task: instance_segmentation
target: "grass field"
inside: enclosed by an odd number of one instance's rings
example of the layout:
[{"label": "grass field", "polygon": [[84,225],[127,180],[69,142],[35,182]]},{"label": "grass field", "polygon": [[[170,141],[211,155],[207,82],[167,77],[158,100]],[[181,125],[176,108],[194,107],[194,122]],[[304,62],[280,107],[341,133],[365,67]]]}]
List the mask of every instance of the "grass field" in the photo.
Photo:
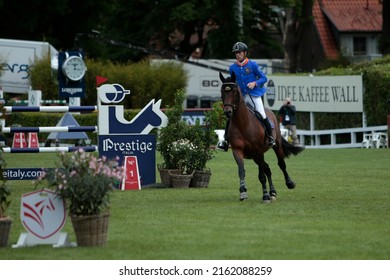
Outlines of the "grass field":
[{"label": "grass field", "polygon": [[[108,243],[105,248],[53,248],[46,246],[12,249],[11,245],[17,243],[20,233],[26,232],[20,222],[20,195],[34,189],[30,181],[9,181],[13,191],[13,201],[8,213],[14,218],[8,247],[0,249],[0,259],[18,260],[29,259],[91,259],[190,260],[268,259],[273,260],[342,260],[375,260],[390,259],[390,149],[337,149],[331,150],[305,150],[302,154],[287,160],[288,171],[298,186],[293,190],[287,189],[273,153],[267,153],[266,158],[271,167],[278,196],[276,204],[261,204],[261,189],[257,179],[256,165],[251,161],[246,162],[247,180],[249,199],[243,202],[239,201],[237,168],[231,153],[218,152],[209,164],[213,174],[208,188],[194,189],[149,188],[138,191],[114,191],[112,198],[112,215],[110,219]],[[56,154],[6,154],[8,167],[52,167]],[[69,220],[63,230],[69,233],[71,241],[76,241]]]}]

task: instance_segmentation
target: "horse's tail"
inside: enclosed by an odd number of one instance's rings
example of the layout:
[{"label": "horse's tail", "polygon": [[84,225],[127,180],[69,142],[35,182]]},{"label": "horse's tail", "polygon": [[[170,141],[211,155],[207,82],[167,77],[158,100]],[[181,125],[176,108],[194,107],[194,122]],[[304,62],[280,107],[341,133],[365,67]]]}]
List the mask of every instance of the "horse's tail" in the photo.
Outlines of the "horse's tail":
[{"label": "horse's tail", "polygon": [[286,158],[290,157],[290,155],[294,155],[295,156],[297,155],[305,149],[303,146],[295,146],[289,143],[286,139],[282,137],[282,145],[283,151],[285,155]]}]

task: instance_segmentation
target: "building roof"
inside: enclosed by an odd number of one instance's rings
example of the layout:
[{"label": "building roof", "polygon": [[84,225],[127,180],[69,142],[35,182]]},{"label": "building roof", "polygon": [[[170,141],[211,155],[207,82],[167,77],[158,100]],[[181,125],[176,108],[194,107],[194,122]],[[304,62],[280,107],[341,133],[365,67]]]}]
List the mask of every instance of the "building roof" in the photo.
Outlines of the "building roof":
[{"label": "building roof", "polygon": [[381,32],[382,28],[382,4],[377,0],[322,0],[321,9],[339,32]]},{"label": "building roof", "polygon": [[331,29],[331,24],[339,32],[381,32],[382,28],[382,4],[377,0],[316,0],[313,6],[313,13],[316,29],[318,33],[325,56],[332,59],[336,59],[339,54],[337,44]]}]

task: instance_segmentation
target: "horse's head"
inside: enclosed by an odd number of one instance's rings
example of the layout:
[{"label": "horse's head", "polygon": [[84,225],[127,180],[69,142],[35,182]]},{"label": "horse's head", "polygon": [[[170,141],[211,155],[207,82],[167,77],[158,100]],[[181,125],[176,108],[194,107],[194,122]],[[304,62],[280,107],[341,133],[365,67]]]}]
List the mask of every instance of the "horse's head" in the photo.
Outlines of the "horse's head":
[{"label": "horse's head", "polygon": [[229,119],[233,114],[234,110],[239,106],[240,102],[241,93],[236,82],[236,77],[234,73],[233,73],[231,77],[229,77],[225,78],[222,74],[223,73],[219,72],[220,79],[222,82],[221,93],[221,97],[223,104],[223,109],[225,114]]}]

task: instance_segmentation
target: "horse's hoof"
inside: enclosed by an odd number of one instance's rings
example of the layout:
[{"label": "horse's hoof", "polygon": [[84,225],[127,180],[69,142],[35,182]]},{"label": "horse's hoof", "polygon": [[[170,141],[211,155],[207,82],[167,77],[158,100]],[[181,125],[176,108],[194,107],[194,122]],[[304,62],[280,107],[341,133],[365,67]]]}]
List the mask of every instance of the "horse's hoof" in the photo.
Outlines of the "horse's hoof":
[{"label": "horse's hoof", "polygon": [[277,197],[276,191],[271,191],[270,194],[270,198],[271,202],[276,202],[276,195]]},{"label": "horse's hoof", "polygon": [[287,182],[286,180],[286,185],[288,188],[289,189],[294,189],[296,185],[294,182],[295,181],[289,180]]},{"label": "horse's hoof", "polygon": [[263,203],[270,203],[271,201],[270,197],[267,193],[265,196],[264,194],[262,199]]},{"label": "horse's hoof", "polygon": [[240,195],[240,201],[242,201],[248,199],[248,195],[247,192],[241,192]]}]

